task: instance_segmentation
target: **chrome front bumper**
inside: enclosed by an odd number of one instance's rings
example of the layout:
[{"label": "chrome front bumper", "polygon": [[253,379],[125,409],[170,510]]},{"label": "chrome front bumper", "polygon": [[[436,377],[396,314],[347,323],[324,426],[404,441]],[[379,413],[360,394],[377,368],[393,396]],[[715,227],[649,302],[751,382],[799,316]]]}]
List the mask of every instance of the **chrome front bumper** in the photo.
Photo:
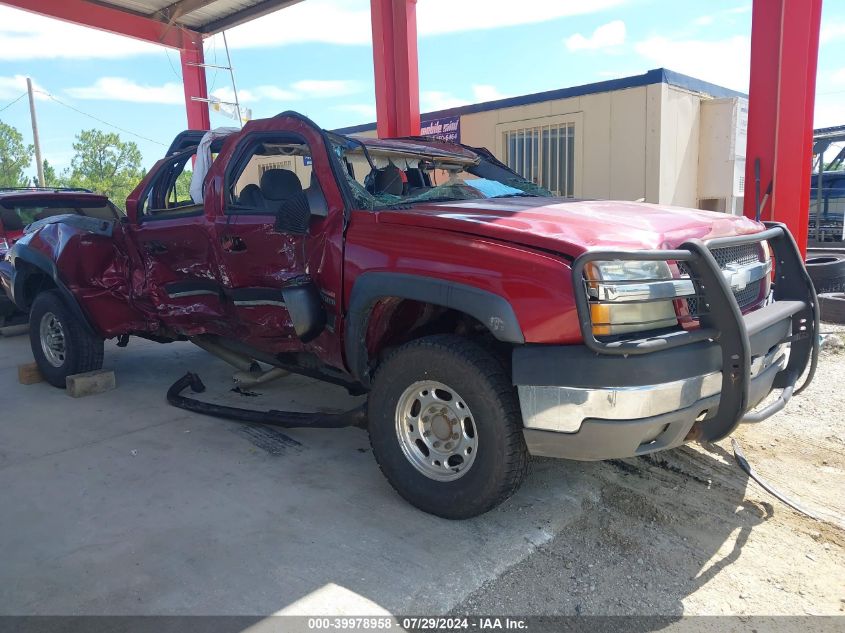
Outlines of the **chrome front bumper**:
[{"label": "chrome front bumper", "polygon": [[[721,371],[646,386],[587,389],[564,387],[518,387],[525,425],[524,436],[531,455],[583,460],[601,460],[636,456],[676,447],[694,438],[696,425],[709,423],[718,413],[721,397]],[[777,345],[768,353],[755,358],[749,383],[749,408],[755,408],[773,391],[776,378],[788,364],[789,351],[787,346]],[[534,397],[539,391],[545,394],[539,398]],[[554,402],[555,393],[559,400]]]},{"label": "chrome front bumper", "polygon": [[[698,329],[601,339],[594,337],[589,292],[574,294],[583,345],[526,345],[513,349],[513,382],[519,393],[526,443],[531,454],[583,460],[609,459],[639,455],[677,446],[687,441],[716,441],[728,436],[742,422],[760,422],[779,411],[811,381],[817,364],[819,319],[816,295],[797,246],[785,226],[772,224],[758,234],[702,241],[690,239],[675,250],[645,251],[590,250],[572,261],[572,288],[583,286],[586,266],[593,261],[637,260],[683,262],[699,292],[699,301],[708,309],[700,315]],[[730,284],[711,251],[766,240],[775,263],[772,302],[743,315]],[[777,397],[753,412],[773,389],[781,390]],[[797,380],[807,372],[800,388]]]},{"label": "chrome front bumper", "polygon": [[[592,388],[518,385],[518,391],[523,421],[525,428],[577,434],[585,420],[627,420],[649,418],[692,407],[698,402],[719,395],[722,383],[722,371],[716,371],[679,380],[652,385]],[[784,369],[788,361],[788,345],[782,344],[773,348],[766,354],[752,359],[750,376],[753,381],[770,368]]]}]

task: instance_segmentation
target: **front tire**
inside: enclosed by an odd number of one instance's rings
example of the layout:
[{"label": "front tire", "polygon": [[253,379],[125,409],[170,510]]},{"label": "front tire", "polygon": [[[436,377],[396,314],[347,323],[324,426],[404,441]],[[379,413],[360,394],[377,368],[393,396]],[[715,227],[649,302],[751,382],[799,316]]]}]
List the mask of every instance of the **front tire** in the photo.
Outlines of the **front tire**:
[{"label": "front tire", "polygon": [[481,346],[458,336],[438,335],[412,341],[393,352],[378,369],[369,398],[369,433],[374,455],[384,475],[401,496],[423,511],[449,519],[463,519],[479,515],[502,503],[518,488],[527,470],[528,456],[522,433],[522,423],[515,391],[501,363]]},{"label": "front tire", "polygon": [[30,326],[29,330],[32,352],[39,370],[44,379],[52,385],[61,388],[65,388],[67,376],[100,369],[103,363],[104,343],[102,339],[91,334],[86,327],[67,306],[57,291],[51,290],[37,294],[30,312]]}]

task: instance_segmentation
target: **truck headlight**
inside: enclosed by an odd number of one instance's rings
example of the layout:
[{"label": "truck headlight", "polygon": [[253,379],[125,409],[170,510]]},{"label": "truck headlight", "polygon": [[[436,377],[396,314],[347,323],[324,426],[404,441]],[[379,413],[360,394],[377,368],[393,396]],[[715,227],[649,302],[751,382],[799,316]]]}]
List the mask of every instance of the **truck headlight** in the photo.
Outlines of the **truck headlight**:
[{"label": "truck headlight", "polygon": [[604,336],[652,330],[676,326],[678,322],[673,302],[677,298],[694,295],[695,288],[691,279],[675,279],[666,261],[615,260],[591,262],[586,266],[585,271],[587,292],[591,300],[590,306],[593,336]]}]

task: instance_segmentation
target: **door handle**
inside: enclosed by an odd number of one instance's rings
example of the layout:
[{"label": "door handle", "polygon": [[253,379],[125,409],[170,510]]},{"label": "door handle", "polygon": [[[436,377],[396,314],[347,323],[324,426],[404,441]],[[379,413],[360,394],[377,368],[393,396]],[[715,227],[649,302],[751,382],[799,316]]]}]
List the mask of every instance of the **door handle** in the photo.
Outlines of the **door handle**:
[{"label": "door handle", "polygon": [[156,241],[149,241],[144,243],[143,248],[144,252],[150,255],[160,254],[168,251],[167,247],[162,242]]}]

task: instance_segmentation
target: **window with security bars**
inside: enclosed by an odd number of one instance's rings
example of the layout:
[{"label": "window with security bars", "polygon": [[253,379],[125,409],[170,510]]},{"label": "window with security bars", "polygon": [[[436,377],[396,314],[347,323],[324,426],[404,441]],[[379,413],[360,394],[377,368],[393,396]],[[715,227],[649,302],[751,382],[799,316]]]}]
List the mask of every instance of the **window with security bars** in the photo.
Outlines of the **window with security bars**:
[{"label": "window with security bars", "polygon": [[263,175],[267,171],[273,169],[279,169],[294,170],[293,159],[289,159],[285,160],[273,162],[260,163],[258,166],[259,172],[259,176]]},{"label": "window with security bars", "polygon": [[505,163],[512,169],[530,181],[552,191],[555,195],[563,197],[574,197],[575,181],[575,137],[576,127],[574,123],[563,123],[507,130],[504,134]]}]

